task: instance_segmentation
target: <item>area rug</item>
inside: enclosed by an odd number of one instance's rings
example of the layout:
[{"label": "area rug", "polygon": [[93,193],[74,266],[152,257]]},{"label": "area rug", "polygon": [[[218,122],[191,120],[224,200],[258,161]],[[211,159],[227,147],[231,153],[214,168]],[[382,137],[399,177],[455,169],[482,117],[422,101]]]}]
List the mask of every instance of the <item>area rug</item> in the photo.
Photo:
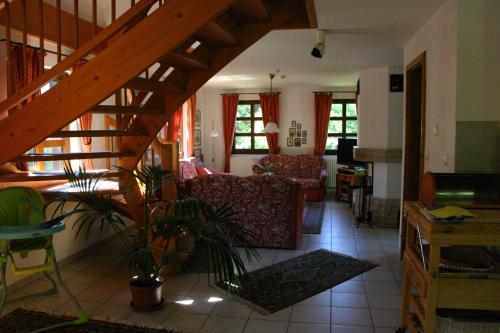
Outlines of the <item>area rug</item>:
[{"label": "area rug", "polygon": [[[341,254],[322,249],[247,273],[241,277],[237,286],[237,293],[234,297],[254,309],[265,314],[273,313],[335,286],[379,265],[366,261],[360,260]],[[221,282],[216,285],[221,289],[227,289],[227,283]]]},{"label": "area rug", "polygon": [[[76,319],[71,317],[51,315],[46,313],[21,309],[17,309],[0,319],[0,332],[5,333],[26,333],[34,330],[69,321]],[[162,330],[132,326],[121,324],[94,320],[90,320],[89,322],[83,325],[73,325],[56,328],[45,332],[54,333],[141,333],[176,333],[176,331],[166,330]]]},{"label": "area rug", "polygon": [[306,202],[304,209],[303,228],[303,234],[320,234],[322,228],[325,205],[325,202]]}]

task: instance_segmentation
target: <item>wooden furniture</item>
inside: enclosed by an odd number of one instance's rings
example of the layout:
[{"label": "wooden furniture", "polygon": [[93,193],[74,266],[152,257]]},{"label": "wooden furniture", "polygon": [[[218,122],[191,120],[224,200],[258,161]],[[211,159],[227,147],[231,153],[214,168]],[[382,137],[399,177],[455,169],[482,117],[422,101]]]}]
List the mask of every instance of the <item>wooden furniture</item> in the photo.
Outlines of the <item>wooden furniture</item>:
[{"label": "wooden furniture", "polygon": [[[425,333],[433,333],[436,325],[436,308],[461,309],[500,310],[500,274],[488,273],[443,273],[439,271],[439,263],[441,246],[500,246],[500,209],[469,209],[479,217],[466,219],[462,222],[450,223],[431,221],[423,211],[424,205],[419,202],[404,202],[403,214],[407,221],[406,238],[406,247],[403,258],[404,272],[402,324],[412,333],[422,332],[417,329],[421,325]],[[427,260],[421,260],[419,234],[429,245],[430,250]],[[409,309],[410,305],[414,311],[419,323]]]},{"label": "wooden furniture", "polygon": [[345,169],[338,169],[336,175],[336,187],[335,200],[338,201],[342,200],[346,198],[349,203],[352,204],[352,190],[349,190],[349,188],[359,185],[359,178],[364,174],[360,174],[357,170]]}]

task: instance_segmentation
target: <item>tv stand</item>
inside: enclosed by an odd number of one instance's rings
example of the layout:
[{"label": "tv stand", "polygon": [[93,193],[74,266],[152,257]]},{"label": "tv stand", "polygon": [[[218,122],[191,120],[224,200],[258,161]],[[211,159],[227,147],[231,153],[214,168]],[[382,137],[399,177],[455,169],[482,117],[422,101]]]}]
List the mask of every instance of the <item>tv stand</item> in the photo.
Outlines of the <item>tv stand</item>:
[{"label": "tv stand", "polygon": [[352,205],[352,188],[358,185],[361,177],[364,177],[366,173],[366,170],[361,168],[348,168],[340,167],[337,169],[336,180],[336,187],[335,200],[338,201],[345,200],[346,198],[350,205]]}]

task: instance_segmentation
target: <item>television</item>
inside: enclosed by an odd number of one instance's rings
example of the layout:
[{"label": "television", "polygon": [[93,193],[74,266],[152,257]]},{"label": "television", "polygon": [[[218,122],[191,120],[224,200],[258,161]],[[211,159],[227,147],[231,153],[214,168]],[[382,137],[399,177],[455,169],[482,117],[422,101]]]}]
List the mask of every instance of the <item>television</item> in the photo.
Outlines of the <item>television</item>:
[{"label": "television", "polygon": [[354,160],[353,153],[353,148],[357,145],[357,141],[358,140],[354,139],[338,138],[337,160],[337,164],[345,165],[349,167],[364,166],[366,163]]}]

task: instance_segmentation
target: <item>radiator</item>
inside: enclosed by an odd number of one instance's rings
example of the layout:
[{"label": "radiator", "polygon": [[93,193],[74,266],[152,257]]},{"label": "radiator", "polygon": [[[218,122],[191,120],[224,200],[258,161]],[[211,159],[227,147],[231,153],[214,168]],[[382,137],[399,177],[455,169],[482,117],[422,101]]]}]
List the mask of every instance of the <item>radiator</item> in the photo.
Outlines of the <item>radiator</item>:
[{"label": "radiator", "polygon": [[326,183],[327,188],[334,188],[336,184],[336,176],[337,168],[336,159],[332,159],[326,158],[327,166],[328,177],[327,180],[327,185]]}]

